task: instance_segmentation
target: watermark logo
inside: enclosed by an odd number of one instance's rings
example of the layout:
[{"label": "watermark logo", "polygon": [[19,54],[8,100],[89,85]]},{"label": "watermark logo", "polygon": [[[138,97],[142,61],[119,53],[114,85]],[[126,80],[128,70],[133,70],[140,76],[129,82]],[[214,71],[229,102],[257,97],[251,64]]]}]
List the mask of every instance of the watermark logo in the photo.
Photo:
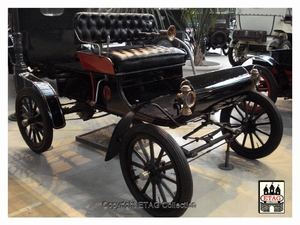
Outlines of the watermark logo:
[{"label": "watermark logo", "polygon": [[285,185],[284,181],[280,180],[275,181],[277,180],[272,181],[268,180],[269,181],[259,181],[259,213],[264,214],[283,214],[285,211],[285,201],[284,197],[285,189]]},{"label": "watermark logo", "polygon": [[167,209],[186,208],[196,208],[196,203],[194,202],[184,202],[180,203],[172,202],[160,202],[162,203],[156,202],[139,202],[131,201],[113,202],[104,201],[103,200],[102,205],[105,209],[111,209],[115,210],[124,209],[128,210],[129,209],[144,208],[151,209],[155,208],[156,209]]}]

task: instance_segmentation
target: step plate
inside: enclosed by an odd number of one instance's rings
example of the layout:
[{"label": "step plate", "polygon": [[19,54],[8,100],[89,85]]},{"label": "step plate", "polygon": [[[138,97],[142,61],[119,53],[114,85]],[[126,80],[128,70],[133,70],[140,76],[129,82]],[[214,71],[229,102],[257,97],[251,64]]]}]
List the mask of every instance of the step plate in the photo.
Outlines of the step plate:
[{"label": "step plate", "polygon": [[103,151],[107,151],[110,140],[113,132],[116,126],[116,124],[112,124],[110,125],[93,131],[77,136],[76,137],[76,141],[83,143],[95,148],[99,149]]}]

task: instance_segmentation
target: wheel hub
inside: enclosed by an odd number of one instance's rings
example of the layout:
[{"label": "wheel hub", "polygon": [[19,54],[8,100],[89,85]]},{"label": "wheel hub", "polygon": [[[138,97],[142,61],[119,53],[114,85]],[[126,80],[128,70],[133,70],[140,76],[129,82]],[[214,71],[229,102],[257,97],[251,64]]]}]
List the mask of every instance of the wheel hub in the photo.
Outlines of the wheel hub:
[{"label": "wheel hub", "polygon": [[244,126],[244,131],[248,133],[254,133],[255,129],[256,131],[256,126],[254,122],[250,119],[249,118],[245,118],[242,122],[243,128]]},{"label": "wheel hub", "polygon": [[36,121],[35,117],[31,116],[33,115],[28,115],[28,118],[22,120],[22,125],[25,127],[29,125],[32,126],[34,126]]},{"label": "wheel hub", "polygon": [[156,183],[160,181],[161,179],[160,175],[162,171],[164,174],[164,170],[162,168],[165,163],[162,160],[157,167],[154,163],[151,163],[149,162],[144,171],[139,174],[139,178],[142,180],[146,180],[151,179],[151,181],[157,182]]},{"label": "wheel hub", "polygon": [[148,171],[144,171],[139,174],[139,178],[142,180],[146,180],[149,179],[150,175],[150,172]]}]

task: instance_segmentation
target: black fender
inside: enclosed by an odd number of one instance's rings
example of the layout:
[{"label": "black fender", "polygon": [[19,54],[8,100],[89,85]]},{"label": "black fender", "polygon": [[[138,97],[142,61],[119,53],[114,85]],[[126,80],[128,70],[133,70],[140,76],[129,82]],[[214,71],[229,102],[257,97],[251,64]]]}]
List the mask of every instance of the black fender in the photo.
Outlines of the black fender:
[{"label": "black fender", "polygon": [[129,112],[119,121],[114,130],[112,136],[110,140],[106,154],[105,161],[109,161],[117,155],[118,155],[119,151],[122,147],[123,143],[123,138],[125,134],[130,128],[134,123],[139,123],[137,122],[143,123],[140,121],[134,120],[134,118],[135,114],[146,104],[143,104],[139,105]]},{"label": "black fender", "polygon": [[115,157],[119,152],[122,146],[122,141],[123,137],[130,127],[134,118],[135,113],[134,111],[130,111],[129,113],[122,118],[116,126],[114,130],[111,138],[109,143],[105,159],[105,161],[108,161]]},{"label": "black fender", "polygon": [[55,90],[54,89],[48,82],[41,79],[28,72],[27,72],[19,74],[19,75],[23,80],[24,87],[28,87],[36,89],[41,95],[42,98],[49,113],[49,115],[52,121],[53,128],[58,129],[63,128],[66,124],[65,119],[60,102]]},{"label": "black fender", "polygon": [[279,64],[277,64],[279,63],[270,56],[261,55],[259,56],[254,56],[252,59],[253,64],[257,64],[265,67],[272,67],[277,68]]}]

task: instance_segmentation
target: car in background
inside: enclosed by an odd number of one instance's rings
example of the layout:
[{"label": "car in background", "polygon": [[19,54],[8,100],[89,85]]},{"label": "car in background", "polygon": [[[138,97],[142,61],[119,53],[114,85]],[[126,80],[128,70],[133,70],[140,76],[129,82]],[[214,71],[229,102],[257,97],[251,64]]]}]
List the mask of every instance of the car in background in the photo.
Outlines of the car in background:
[{"label": "car in background", "polygon": [[223,54],[226,55],[228,54],[228,47],[231,40],[232,22],[232,14],[230,13],[226,13],[224,14],[219,14],[217,17],[213,27],[209,29],[207,34],[206,37],[206,51],[208,51],[212,48],[214,50],[218,48],[222,49]]},{"label": "car in background", "polygon": [[271,51],[275,49],[288,49],[292,48],[292,8],[238,8],[236,11],[236,30],[233,31],[232,39],[229,46],[228,55],[229,62],[234,66],[241,65],[252,55],[270,54]]}]

